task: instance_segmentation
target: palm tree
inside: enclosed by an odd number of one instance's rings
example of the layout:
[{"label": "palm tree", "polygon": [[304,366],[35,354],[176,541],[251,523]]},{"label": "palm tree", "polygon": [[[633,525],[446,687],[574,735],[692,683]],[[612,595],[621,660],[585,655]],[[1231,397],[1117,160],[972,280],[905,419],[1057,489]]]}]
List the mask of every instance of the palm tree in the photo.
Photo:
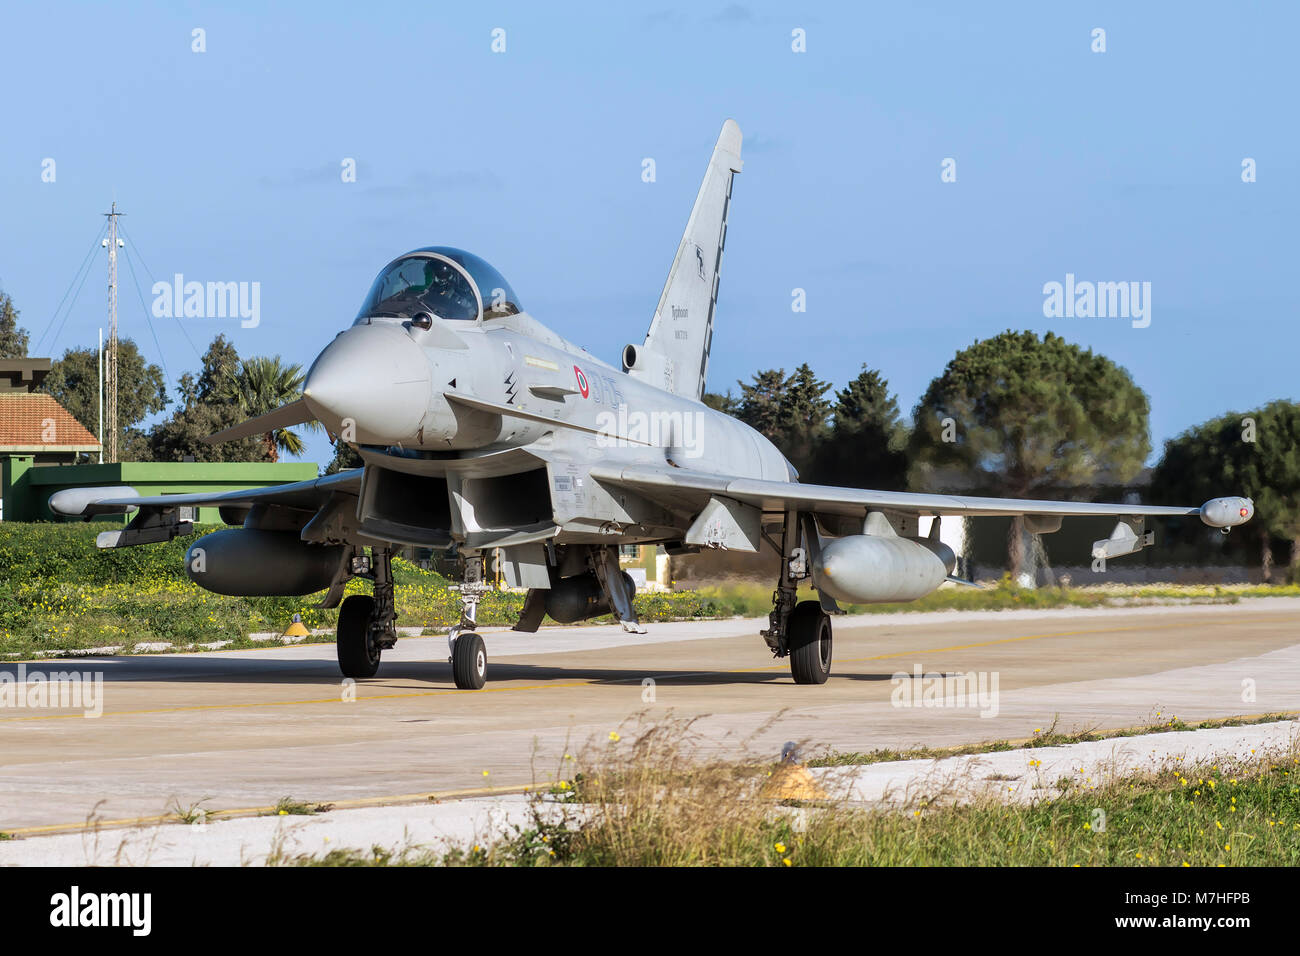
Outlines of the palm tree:
[{"label": "palm tree", "polygon": [[[247,419],[265,414],[300,398],[304,375],[300,364],[286,365],[281,362],[280,355],[272,357],[256,356],[243,360],[236,371],[227,371],[220,385],[221,397],[236,404]],[[266,458],[272,462],[277,462],[281,451],[296,455],[302,453],[305,447],[302,437],[287,427],[266,432],[262,437]],[[320,427],[318,422],[305,423],[306,428],[314,430]]]}]

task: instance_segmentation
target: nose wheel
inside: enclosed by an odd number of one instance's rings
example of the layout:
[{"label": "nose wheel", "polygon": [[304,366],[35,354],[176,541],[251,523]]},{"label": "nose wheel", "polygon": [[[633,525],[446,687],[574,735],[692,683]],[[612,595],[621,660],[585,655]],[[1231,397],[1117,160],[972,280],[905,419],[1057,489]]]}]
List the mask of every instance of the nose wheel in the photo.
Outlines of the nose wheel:
[{"label": "nose wheel", "polygon": [[479,555],[466,556],[463,581],[458,585],[453,585],[453,590],[458,591],[461,602],[461,620],[449,633],[450,661],[456,687],[462,689],[480,689],[485,685],[487,659],[484,641],[475,631],[477,606],[482,598],[490,589],[483,577],[483,561]]},{"label": "nose wheel", "polygon": [[450,661],[456,687],[460,689],[480,689],[485,685],[487,660],[485,645],[481,636],[473,630],[464,630],[454,629],[449,636],[451,647]]}]

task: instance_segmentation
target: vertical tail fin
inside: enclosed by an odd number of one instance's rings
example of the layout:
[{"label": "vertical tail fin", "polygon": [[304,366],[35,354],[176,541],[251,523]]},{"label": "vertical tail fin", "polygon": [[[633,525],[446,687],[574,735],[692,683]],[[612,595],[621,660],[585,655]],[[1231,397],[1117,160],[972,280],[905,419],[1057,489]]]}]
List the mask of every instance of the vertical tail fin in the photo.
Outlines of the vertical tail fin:
[{"label": "vertical tail fin", "polygon": [[721,264],[733,176],[742,170],[741,152],[742,136],[738,124],[730,119],[724,122],[641,351],[628,349],[635,361],[627,368],[632,375],[639,373],[674,393],[698,400],[704,392]]}]

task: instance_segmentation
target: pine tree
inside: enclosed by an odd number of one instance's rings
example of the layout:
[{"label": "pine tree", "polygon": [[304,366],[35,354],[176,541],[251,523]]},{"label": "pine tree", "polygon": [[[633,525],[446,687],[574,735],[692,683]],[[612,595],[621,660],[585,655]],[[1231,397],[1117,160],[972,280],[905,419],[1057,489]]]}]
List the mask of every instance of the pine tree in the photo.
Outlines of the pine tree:
[{"label": "pine tree", "polygon": [[[910,444],[912,486],[928,490],[982,493],[1010,497],[1086,496],[1094,486],[1123,484],[1137,475],[1150,451],[1148,398],[1122,366],[1049,333],[1041,341],[1033,331],[1008,331],[961,350],[931,384],[916,407]],[[1023,518],[1014,518],[1008,539],[1009,567],[1018,575],[1023,561]]]},{"label": "pine tree", "polygon": [[897,401],[890,395],[887,382],[880,373],[863,365],[860,374],[836,394],[831,431],[821,446],[808,480],[822,484],[890,490],[905,490],[907,483],[906,431],[901,422]]}]

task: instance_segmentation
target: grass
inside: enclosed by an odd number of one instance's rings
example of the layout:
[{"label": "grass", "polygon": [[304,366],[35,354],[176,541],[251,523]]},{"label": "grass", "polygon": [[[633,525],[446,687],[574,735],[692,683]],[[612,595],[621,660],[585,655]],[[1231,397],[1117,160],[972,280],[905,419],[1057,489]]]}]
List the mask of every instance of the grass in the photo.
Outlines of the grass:
[{"label": "grass", "polygon": [[[186,548],[210,527],[163,544],[96,551],[95,534],[114,525],[0,523],[0,656],[22,657],[111,646],[131,654],[139,644],[168,643],[173,651],[202,650],[205,644],[220,642],[233,649],[272,646],[277,641],[252,641],[250,634],[282,631],[297,612],[306,628],[333,630],[338,611],[315,608],[321,594],[301,597],[228,597],[203,591],[182,573]],[[1300,596],[1300,586],[1163,586],[1024,589],[1006,579],[993,588],[945,587],[914,603],[844,607],[851,613],[888,613],[908,611],[1111,607],[1170,602],[1233,603],[1250,596]],[[637,594],[636,607],[642,622],[766,616],[771,607],[771,587],[756,583],[736,582],[700,590]],[[460,618],[459,599],[442,576],[399,560],[394,561],[398,623],[443,632]],[[483,626],[514,625],[522,608],[524,594],[497,590],[486,595],[477,616]],[[349,593],[367,593],[370,583],[355,578],[346,588]],[[332,642],[332,632],[305,638],[308,642]],[[590,623],[613,621],[607,616]]]},{"label": "grass", "polygon": [[1022,866],[1300,866],[1300,749],[1193,766],[1175,763],[1029,804],[1009,805],[985,795],[959,805],[938,805],[921,796],[908,797],[886,809],[869,809],[834,799],[813,805],[778,804],[762,797],[763,785],[775,768],[771,763],[700,760],[687,723],[670,721],[641,731],[633,740],[609,741],[582,754],[569,791],[534,794],[530,823],[501,838],[464,847],[337,849],[321,855],[275,856],[274,864],[314,866]]},{"label": "grass", "polygon": [[[849,614],[878,614],[954,610],[988,611],[993,610],[1121,607],[1177,603],[1234,604],[1243,599],[1257,597],[1300,597],[1300,585],[1127,585],[1109,584],[1080,587],[1025,588],[1005,577],[995,585],[979,589],[962,586],[946,586],[914,602],[864,605],[840,605]],[[733,616],[753,617],[766,615],[770,609],[772,588],[756,582],[732,581],[724,584],[699,587],[696,592]],[[813,597],[812,589],[807,589],[807,597]]]},{"label": "grass", "polygon": [[[338,611],[315,608],[322,594],[299,597],[228,597],[205,591],[184,577],[184,550],[204,531],[163,544],[96,552],[93,536],[108,524],[29,525],[0,522],[0,655],[29,657],[41,652],[86,650],[108,645],[130,654],[138,644],[169,643],[175,651],[202,650],[205,643],[222,642],[234,649],[275,645],[276,641],[253,641],[249,634],[283,631],[297,612],[306,628],[334,629]],[[442,576],[398,559],[393,563],[399,624],[443,631],[460,619],[460,600]],[[701,594],[682,592],[638,595],[635,604],[643,622],[719,617],[721,610]],[[491,591],[479,606],[478,621],[484,626],[514,625],[523,606],[523,593]],[[358,578],[347,584],[347,593],[368,593],[371,584]],[[303,639],[310,642],[333,642],[332,632]]]},{"label": "grass", "polygon": [[1240,726],[1296,720],[1294,715],[1272,714],[1214,719],[1186,723],[1175,716],[1165,718],[1157,712],[1157,721],[1136,727],[1105,730],[1095,729],[1064,733],[1057,731],[1055,719],[1047,729],[1036,730],[1031,738],[1020,740],[1002,740],[943,748],[918,747],[902,749],[882,748],[866,752],[829,752],[809,759],[808,767],[853,766],[916,759],[932,759],[1058,746],[1159,733]]},{"label": "grass", "polygon": [[207,797],[187,805],[180,804],[178,800],[174,798],[166,810],[177,818],[180,823],[190,825],[206,821],[208,812],[201,804],[212,798]]},{"label": "grass", "polygon": [[278,816],[293,815],[306,816],[329,812],[334,807],[330,804],[317,804],[296,800],[289,796],[284,796],[278,801],[273,809],[262,815],[267,816]]}]

